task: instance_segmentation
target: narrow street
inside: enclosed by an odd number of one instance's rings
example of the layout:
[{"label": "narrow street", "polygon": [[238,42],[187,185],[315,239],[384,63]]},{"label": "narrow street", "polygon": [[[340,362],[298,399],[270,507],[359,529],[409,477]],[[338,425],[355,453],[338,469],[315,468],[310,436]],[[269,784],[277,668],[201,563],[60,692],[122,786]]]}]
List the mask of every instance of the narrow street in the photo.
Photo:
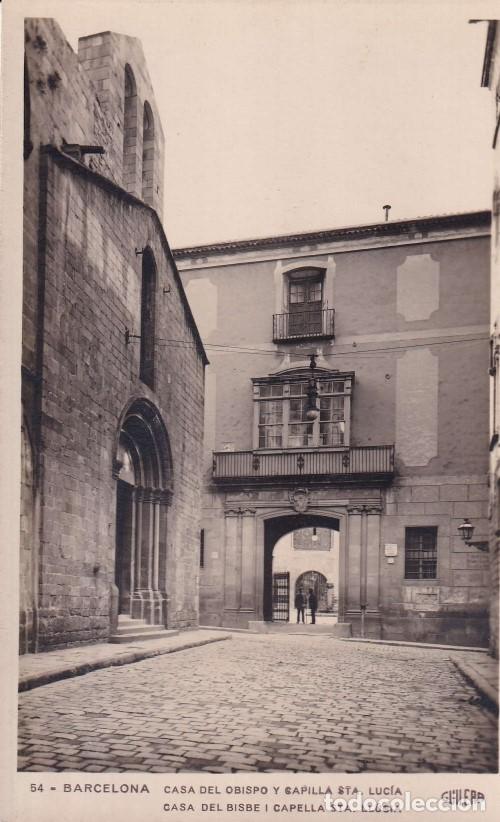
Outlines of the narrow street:
[{"label": "narrow street", "polygon": [[401,772],[495,772],[497,727],[494,716],[475,700],[475,690],[467,684],[443,650],[346,643],[327,637],[234,635],[231,640],[57,682],[20,695],[19,769],[31,771],[142,772],[206,771],[215,773],[237,771],[357,772],[362,771]]}]

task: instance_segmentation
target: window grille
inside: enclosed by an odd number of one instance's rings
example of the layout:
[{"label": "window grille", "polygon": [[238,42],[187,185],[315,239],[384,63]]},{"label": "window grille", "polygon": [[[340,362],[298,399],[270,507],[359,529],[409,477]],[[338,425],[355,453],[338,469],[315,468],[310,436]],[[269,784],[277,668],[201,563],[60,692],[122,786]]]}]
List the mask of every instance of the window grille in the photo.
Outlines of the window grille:
[{"label": "window grille", "polygon": [[437,576],[437,527],[407,527],[405,537],[405,579],[435,579]]}]

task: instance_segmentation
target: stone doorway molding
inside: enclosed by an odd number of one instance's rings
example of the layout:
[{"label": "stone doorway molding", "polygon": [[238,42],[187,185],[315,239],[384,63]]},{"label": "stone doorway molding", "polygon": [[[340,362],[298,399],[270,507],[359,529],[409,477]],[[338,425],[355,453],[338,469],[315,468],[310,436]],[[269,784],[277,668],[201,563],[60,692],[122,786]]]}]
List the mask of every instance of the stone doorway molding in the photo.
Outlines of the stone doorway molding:
[{"label": "stone doorway molding", "polygon": [[172,458],[168,434],[159,412],[149,400],[141,398],[132,401],[123,413],[117,435],[113,475],[117,482],[115,573],[114,597],[116,601],[114,623],[118,613],[145,620],[148,624],[167,625],[167,580],[166,576],[168,511],[173,492]]}]

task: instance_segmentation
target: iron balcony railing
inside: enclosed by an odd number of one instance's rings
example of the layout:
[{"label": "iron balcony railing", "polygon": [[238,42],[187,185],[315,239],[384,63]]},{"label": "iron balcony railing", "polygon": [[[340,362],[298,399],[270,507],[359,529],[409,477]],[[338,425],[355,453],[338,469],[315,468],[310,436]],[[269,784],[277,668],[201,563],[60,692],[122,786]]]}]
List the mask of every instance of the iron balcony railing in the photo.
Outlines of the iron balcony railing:
[{"label": "iron balcony railing", "polygon": [[312,450],[298,450],[213,452],[213,478],[215,482],[229,483],[241,480],[256,480],[263,481],[267,479],[284,478],[315,477],[343,482],[369,480],[390,481],[394,474],[394,446],[373,446],[351,447],[335,450],[320,448]]},{"label": "iron balcony railing", "polygon": [[332,308],[276,314],[273,317],[273,341],[294,340],[313,338],[329,339],[334,338],[334,320],[335,310]]}]

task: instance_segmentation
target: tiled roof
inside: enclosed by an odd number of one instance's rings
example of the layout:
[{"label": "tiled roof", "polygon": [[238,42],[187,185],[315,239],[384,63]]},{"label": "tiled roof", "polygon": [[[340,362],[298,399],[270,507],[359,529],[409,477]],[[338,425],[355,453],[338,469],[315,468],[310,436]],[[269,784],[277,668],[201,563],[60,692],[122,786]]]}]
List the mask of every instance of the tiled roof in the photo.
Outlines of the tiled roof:
[{"label": "tiled roof", "polygon": [[173,254],[176,259],[248,251],[287,245],[299,245],[316,244],[334,241],[343,241],[373,237],[396,236],[413,232],[418,233],[450,228],[457,229],[478,227],[489,228],[491,223],[491,211],[478,211],[464,213],[412,218],[398,221],[391,221],[326,230],[224,242],[174,249]]}]

